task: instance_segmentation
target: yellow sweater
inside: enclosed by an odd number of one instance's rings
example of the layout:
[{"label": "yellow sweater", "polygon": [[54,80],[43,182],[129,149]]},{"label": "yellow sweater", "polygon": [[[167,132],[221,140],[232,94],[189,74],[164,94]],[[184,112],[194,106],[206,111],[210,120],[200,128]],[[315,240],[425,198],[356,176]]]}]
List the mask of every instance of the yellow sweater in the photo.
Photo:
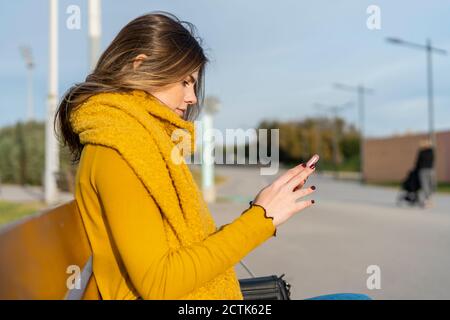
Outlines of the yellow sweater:
[{"label": "yellow sweater", "polygon": [[[175,178],[171,184],[174,190],[167,187],[165,176],[160,174],[156,159],[138,146],[130,147],[137,138],[131,134],[125,136],[105,130],[94,131],[105,124],[114,128],[126,121],[115,113],[109,113],[103,107],[110,102],[109,107],[121,105],[115,111],[136,105],[139,110],[143,105],[163,113],[146,110],[162,125],[158,134],[154,132],[148,137],[170,140],[166,119],[177,127],[185,124],[171,118],[177,115],[171,111],[165,112],[166,107],[137,92],[132,95],[100,94],[89,100],[71,120],[75,130],[79,132],[81,141],[85,144],[81,157],[76,180],[76,198],[94,255],[93,270],[103,299],[135,299],[140,296],[144,299],[242,299],[233,266],[253,249],[274,235],[275,229],[271,219],[267,218],[262,207],[252,206],[233,222],[217,230],[206,206],[198,199],[189,206],[197,209],[191,213],[182,206],[192,200],[181,196],[187,192],[195,200],[198,189],[187,170],[186,163],[171,169],[169,177]],[[167,202],[167,194],[178,193],[178,201]],[[102,117],[95,116],[95,109],[109,121],[92,121]],[[197,224],[190,222],[188,213],[197,217]],[[166,149],[157,144],[160,153],[167,153]],[[136,119],[148,119],[136,112]],[[184,178],[177,176],[174,172],[184,172]],[[154,191],[161,185],[161,193]],[[183,185],[185,190],[175,189]],[[184,215],[175,215],[178,210]],[[144,173],[146,168],[151,177]],[[174,166],[168,161],[167,167]]]}]

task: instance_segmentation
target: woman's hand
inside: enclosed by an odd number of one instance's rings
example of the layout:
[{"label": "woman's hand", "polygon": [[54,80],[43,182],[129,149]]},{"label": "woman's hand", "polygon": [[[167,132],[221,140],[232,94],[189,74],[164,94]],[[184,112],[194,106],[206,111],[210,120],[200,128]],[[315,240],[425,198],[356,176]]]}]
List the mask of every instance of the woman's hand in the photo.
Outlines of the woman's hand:
[{"label": "woman's hand", "polygon": [[302,188],[305,183],[307,178],[315,171],[315,166],[308,167],[304,164],[301,164],[289,170],[269,185],[261,190],[256,197],[253,203],[262,206],[266,211],[266,215],[273,218],[273,224],[277,227],[289,219],[296,213],[314,204],[314,200],[301,201],[297,202],[297,200],[313,193],[315,189],[315,186],[305,189]]}]

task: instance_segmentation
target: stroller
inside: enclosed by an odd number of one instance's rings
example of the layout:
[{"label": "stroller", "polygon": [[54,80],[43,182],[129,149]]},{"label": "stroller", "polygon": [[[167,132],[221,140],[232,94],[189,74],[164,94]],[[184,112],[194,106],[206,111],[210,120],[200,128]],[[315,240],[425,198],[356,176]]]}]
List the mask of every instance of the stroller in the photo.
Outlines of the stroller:
[{"label": "stroller", "polygon": [[418,173],[418,170],[414,169],[408,172],[406,179],[402,182],[401,187],[402,189],[397,199],[397,205],[401,205],[402,201],[406,201],[410,206],[416,205],[420,205],[419,192],[421,188],[420,181]]}]

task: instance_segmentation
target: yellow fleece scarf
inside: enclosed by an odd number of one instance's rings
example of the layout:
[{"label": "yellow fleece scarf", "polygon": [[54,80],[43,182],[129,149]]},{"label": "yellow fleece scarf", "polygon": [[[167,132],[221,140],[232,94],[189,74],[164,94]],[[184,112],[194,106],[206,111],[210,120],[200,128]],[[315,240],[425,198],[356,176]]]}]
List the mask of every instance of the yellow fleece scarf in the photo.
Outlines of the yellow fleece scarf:
[{"label": "yellow fleece scarf", "polygon": [[[160,101],[144,91],[134,90],[130,92],[116,93],[102,93],[92,96],[72,112],[70,119],[73,130],[78,134],[82,144],[98,144],[117,150],[142,182],[160,209],[170,250],[174,250],[200,242],[217,230],[207,206],[183,158],[195,151],[195,139],[194,124],[183,119]],[[243,299],[234,269],[230,269],[180,299]],[[175,144],[171,135],[181,137],[182,142]]]}]

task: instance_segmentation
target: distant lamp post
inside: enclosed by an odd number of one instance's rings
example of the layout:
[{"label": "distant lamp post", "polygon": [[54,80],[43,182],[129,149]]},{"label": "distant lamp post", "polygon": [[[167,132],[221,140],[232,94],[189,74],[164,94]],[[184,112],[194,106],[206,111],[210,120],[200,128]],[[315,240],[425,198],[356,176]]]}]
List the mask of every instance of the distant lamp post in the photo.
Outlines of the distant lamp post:
[{"label": "distant lamp post", "polygon": [[364,165],[365,157],[364,159],[365,151],[364,147],[365,131],[365,94],[373,94],[375,91],[360,84],[356,86],[351,86],[344,84],[339,83],[335,83],[334,86],[336,89],[351,92],[357,92],[358,110],[359,123],[360,135],[360,182],[363,183],[365,182],[364,171]]},{"label": "distant lamp post", "polygon": [[333,160],[335,168],[335,178],[338,178],[338,161],[339,139],[339,135],[337,125],[337,121],[340,110],[341,111],[352,106],[353,105],[351,102],[347,102],[347,103],[339,105],[326,105],[318,103],[314,103],[314,107],[320,110],[326,111],[331,113],[333,117],[335,123],[334,124],[334,133],[332,143]]},{"label": "distant lamp post", "polygon": [[26,117],[27,121],[29,121],[34,120],[33,85],[33,71],[35,66],[32,55],[31,48],[27,46],[21,46],[20,50],[25,61],[28,75],[27,78],[28,85],[27,100],[27,110]]},{"label": "distant lamp post", "polygon": [[385,40],[392,44],[401,45],[416,49],[426,50],[427,72],[427,84],[428,106],[428,114],[429,136],[436,153],[436,140],[434,126],[434,114],[433,93],[432,54],[434,53],[444,55],[448,54],[446,50],[438,48],[432,46],[431,39],[428,38],[425,45],[411,42],[402,39],[389,37]]},{"label": "distant lamp post", "polygon": [[220,102],[218,98],[211,96],[205,97],[205,113],[202,120],[203,129],[202,130],[203,134],[202,153],[202,190],[205,201],[211,203],[215,202],[216,198],[216,194],[214,180],[214,157],[213,153],[214,149],[213,122],[213,115],[218,112],[220,106]]}]

